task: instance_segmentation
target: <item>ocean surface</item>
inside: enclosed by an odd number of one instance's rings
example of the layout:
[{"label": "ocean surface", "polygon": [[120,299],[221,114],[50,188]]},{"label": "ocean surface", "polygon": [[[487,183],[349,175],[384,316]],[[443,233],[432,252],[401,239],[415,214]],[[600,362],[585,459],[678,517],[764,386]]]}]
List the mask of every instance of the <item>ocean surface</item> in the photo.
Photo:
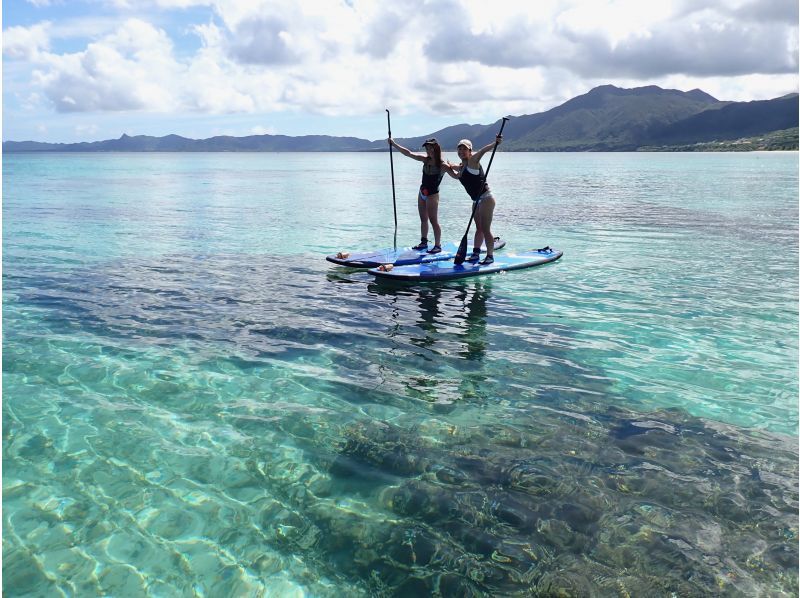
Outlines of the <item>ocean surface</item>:
[{"label": "ocean surface", "polygon": [[[325,254],[393,246],[395,229],[389,160],[387,154],[8,154],[3,157],[3,596],[272,596],[796,596],[798,592],[798,153],[698,154],[496,154],[489,178],[497,199],[494,229],[512,252],[549,245],[565,251],[562,260],[538,268],[435,285],[392,286],[324,261]],[[398,245],[417,243],[419,164],[394,153]],[[472,206],[457,181],[444,180],[439,211],[446,240],[460,241]]]}]

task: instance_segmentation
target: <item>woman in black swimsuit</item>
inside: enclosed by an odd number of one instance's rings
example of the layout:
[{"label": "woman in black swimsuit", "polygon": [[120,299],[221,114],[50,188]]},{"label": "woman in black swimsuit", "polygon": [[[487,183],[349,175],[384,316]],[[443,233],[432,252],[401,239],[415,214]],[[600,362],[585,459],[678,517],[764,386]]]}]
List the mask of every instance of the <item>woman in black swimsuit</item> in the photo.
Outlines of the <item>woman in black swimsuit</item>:
[{"label": "woman in black swimsuit", "polygon": [[404,155],[423,163],[423,174],[417,201],[418,209],[421,222],[421,242],[412,248],[416,250],[425,250],[428,246],[428,222],[430,222],[434,235],[434,246],[426,252],[434,254],[441,252],[441,230],[438,220],[439,186],[445,171],[441,153],[441,148],[437,140],[432,138],[425,141],[423,145],[426,151],[426,156],[414,153],[396,143],[393,139],[389,137],[388,142]]},{"label": "woman in black swimsuit", "polygon": [[459,179],[473,202],[477,202],[474,219],[476,228],[472,253],[466,261],[475,263],[480,259],[480,247],[485,241],[486,247],[486,256],[481,263],[487,265],[493,263],[494,238],[491,229],[495,204],[495,199],[485,179],[484,172],[480,161],[484,154],[502,142],[502,137],[497,135],[495,141],[473,152],[471,140],[463,139],[458,143],[457,150],[461,163],[457,164],[445,163],[445,170],[451,177]]}]

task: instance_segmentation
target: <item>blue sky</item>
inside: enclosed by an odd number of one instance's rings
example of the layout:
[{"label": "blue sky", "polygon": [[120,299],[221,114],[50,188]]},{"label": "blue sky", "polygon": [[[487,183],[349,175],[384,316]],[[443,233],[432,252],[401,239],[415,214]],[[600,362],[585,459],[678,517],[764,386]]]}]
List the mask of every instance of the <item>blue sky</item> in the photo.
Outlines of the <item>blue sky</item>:
[{"label": "blue sky", "polygon": [[531,0],[435,0],[369,0],[6,0],[3,4],[3,139],[61,142],[90,141],[142,134],[159,136],[174,133],[192,138],[270,133],[288,135],[322,134],[377,139],[386,137],[386,107],[392,111],[392,131],[398,137],[422,135],[457,123],[489,123],[504,115],[531,114],[547,110],[598,85],[610,83],[622,87],[653,85],[687,91],[697,87],[724,101],[766,99],[798,91],[798,4],[796,0]]}]

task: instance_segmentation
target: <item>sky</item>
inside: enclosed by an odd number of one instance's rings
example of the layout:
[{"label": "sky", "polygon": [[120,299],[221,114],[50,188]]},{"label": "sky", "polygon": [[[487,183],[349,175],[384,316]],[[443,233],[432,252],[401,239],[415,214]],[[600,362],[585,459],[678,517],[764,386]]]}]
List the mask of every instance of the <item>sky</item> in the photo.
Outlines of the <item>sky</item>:
[{"label": "sky", "polygon": [[391,113],[392,132],[397,138],[424,135],[458,123],[491,124],[504,115],[534,114],[548,110],[601,84],[628,88],[649,85],[686,91],[698,88],[721,100],[746,101],[768,99],[798,91],[798,1],[794,0],[310,0],[5,0],[2,4],[3,78],[2,140],[62,142],[95,141],[130,135],[177,135],[198,139],[219,135],[243,136],[257,134],[350,136],[373,140],[387,137],[387,108]]}]

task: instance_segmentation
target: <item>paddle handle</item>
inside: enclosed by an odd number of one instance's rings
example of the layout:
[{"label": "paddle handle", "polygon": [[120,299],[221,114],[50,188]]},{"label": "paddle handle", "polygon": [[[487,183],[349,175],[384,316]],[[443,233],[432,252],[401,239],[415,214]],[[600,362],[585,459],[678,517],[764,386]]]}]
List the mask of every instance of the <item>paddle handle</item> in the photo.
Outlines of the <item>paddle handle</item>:
[{"label": "paddle handle", "polygon": [[[397,216],[396,203],[395,184],[393,166],[392,144],[389,142],[390,165],[391,173],[394,219],[394,249],[397,250]],[[391,130],[390,115],[390,111],[386,108],[387,118],[388,137],[392,138]]]},{"label": "paddle handle", "polygon": [[[485,183],[489,173],[495,153],[498,144],[496,143],[492,150],[492,154],[491,154],[489,163],[486,170],[484,174],[483,181]],[[502,135],[503,130],[506,123],[509,119],[508,117],[503,117],[500,130],[495,137],[498,137]]]}]

